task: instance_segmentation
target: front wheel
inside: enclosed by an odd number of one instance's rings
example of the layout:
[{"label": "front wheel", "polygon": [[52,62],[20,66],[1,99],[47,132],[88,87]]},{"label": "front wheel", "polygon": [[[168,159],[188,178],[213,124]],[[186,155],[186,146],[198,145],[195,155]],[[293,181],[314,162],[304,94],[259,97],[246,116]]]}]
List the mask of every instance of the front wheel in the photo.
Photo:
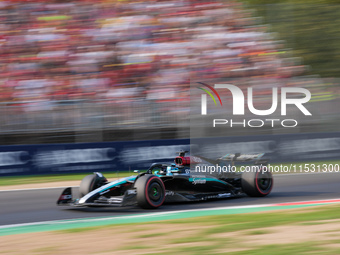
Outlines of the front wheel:
[{"label": "front wheel", "polygon": [[255,197],[262,197],[268,195],[271,191],[273,186],[273,182],[272,173],[268,171],[256,170],[257,171],[243,172],[242,175],[242,189],[248,196]]},{"label": "front wheel", "polygon": [[156,208],[162,205],[165,199],[165,189],[163,181],[158,177],[154,175],[147,174],[142,176],[137,179],[135,185],[134,185],[137,191],[137,202],[139,206],[143,208],[148,209]]},{"label": "front wheel", "polygon": [[91,174],[93,175],[88,175],[82,179],[79,189],[80,198],[81,197],[82,197],[101,186],[107,182],[106,178],[103,176],[99,176],[96,174]]}]

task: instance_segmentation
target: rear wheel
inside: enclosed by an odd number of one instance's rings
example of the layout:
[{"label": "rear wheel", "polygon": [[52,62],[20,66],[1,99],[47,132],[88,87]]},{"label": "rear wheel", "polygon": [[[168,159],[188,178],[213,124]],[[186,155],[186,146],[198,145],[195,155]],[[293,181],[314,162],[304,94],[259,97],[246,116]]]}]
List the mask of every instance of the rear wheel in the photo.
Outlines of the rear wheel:
[{"label": "rear wheel", "polygon": [[271,192],[273,185],[273,180],[271,172],[259,170],[255,171],[245,172],[242,173],[242,189],[248,196],[255,197],[262,197],[267,195]]},{"label": "rear wheel", "polygon": [[152,175],[147,174],[140,177],[136,180],[135,187],[137,191],[137,202],[140,207],[147,209],[156,208],[162,205],[164,201],[165,197],[165,189],[164,185],[162,181],[158,176]]},{"label": "rear wheel", "polygon": [[101,177],[96,174],[85,176],[81,182],[79,189],[80,197],[82,197],[101,186],[107,181],[105,177]]}]

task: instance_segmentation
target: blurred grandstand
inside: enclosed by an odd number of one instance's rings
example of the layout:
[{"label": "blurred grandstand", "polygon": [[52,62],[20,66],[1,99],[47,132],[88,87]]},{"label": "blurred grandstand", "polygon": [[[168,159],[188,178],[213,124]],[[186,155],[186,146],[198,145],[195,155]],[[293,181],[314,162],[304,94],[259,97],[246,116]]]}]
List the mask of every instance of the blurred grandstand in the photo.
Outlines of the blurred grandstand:
[{"label": "blurred grandstand", "polygon": [[[240,86],[257,86],[260,104],[264,102],[271,86],[296,86],[309,88],[314,96],[311,108],[315,122],[303,122],[296,132],[335,131],[338,124],[337,116],[338,94],[333,80],[326,81],[314,76],[303,77],[306,67],[295,57],[285,47],[251,11],[236,1],[209,1],[187,0],[161,1],[60,1],[0,1],[0,86],[1,144],[15,144],[69,142],[83,142],[142,139],[189,138],[189,97],[190,79],[213,83],[219,81],[234,83]],[[233,130],[232,135],[245,135],[248,131]]]}]

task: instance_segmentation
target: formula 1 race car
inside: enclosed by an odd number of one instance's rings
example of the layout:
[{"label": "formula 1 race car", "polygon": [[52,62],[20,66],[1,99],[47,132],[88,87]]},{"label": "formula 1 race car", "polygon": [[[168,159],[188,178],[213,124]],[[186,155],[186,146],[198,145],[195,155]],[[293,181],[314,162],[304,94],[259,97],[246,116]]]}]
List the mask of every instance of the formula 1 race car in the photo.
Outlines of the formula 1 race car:
[{"label": "formula 1 race car", "polygon": [[[83,206],[121,206],[138,205],[143,208],[156,208],[167,202],[175,202],[196,201],[241,196],[245,194],[249,196],[258,197],[266,196],[271,192],[273,185],[272,173],[263,170],[263,166],[268,162],[262,159],[263,154],[240,155],[239,153],[235,154],[228,154],[220,158],[214,160],[199,156],[193,157],[185,156],[186,151],[181,151],[175,159],[175,163],[170,164],[154,163],[150,167],[146,172],[141,173],[137,171],[138,175],[123,178],[110,182],[100,173],[96,172],[87,176],[82,180],[79,188],[80,198],[72,199],[72,188],[66,188],[60,196],[57,202],[58,205]],[[236,162],[256,162],[252,166],[249,171],[233,171]],[[213,170],[208,173],[203,168]]]}]

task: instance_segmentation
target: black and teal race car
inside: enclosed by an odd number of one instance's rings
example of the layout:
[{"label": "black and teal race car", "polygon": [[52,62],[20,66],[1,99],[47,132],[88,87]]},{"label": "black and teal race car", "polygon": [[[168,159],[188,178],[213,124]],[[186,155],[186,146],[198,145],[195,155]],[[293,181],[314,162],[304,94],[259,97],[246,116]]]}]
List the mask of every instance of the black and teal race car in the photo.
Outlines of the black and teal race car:
[{"label": "black and teal race car", "polygon": [[[267,195],[271,192],[273,185],[272,173],[263,169],[267,161],[262,159],[263,154],[242,155],[238,154],[228,154],[220,158],[212,160],[201,156],[191,157],[185,155],[187,151],[181,151],[175,159],[175,162],[170,164],[156,163],[152,164],[146,172],[141,173],[137,171],[137,175],[123,178],[110,182],[101,173],[97,172],[87,176],[82,180],[79,188],[80,198],[72,199],[72,188],[66,188],[60,196],[57,202],[58,205],[83,206],[124,206],[137,205],[143,208],[156,208],[160,206],[164,203],[173,202],[199,201],[203,200],[216,199],[249,195],[247,196],[262,197]],[[238,167],[231,168],[238,162],[252,162],[253,167],[248,167],[249,171],[240,171]],[[202,169],[219,169],[209,172]]]}]

